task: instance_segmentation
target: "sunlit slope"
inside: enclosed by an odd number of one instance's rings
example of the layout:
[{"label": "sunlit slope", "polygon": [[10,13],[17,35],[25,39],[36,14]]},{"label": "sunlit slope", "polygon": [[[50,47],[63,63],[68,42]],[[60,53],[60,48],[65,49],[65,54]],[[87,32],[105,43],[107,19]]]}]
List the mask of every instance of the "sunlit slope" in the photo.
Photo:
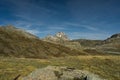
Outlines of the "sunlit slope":
[{"label": "sunlit slope", "polygon": [[71,55],[75,55],[84,54],[82,53],[81,53],[78,51],[65,47],[60,45],[54,44],[47,42],[41,40],[35,36],[27,32],[23,31],[11,26],[6,26],[8,27],[0,27],[0,56],[4,56],[19,57],[24,57],[39,58],[57,57]]}]

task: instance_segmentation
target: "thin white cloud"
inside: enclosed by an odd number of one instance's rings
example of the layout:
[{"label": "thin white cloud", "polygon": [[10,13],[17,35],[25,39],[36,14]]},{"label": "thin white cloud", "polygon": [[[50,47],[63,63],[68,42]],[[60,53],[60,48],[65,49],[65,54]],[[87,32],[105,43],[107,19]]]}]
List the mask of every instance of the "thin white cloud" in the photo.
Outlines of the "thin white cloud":
[{"label": "thin white cloud", "polygon": [[24,21],[16,21],[14,24],[15,26],[19,27],[30,28],[28,27],[32,26],[32,24],[28,22]]},{"label": "thin white cloud", "polygon": [[40,31],[36,28],[32,29],[31,30],[32,26],[39,25],[41,24],[30,23],[29,21],[21,21],[19,20],[14,22],[14,26],[15,26],[24,30],[32,34],[36,35],[40,34]]},{"label": "thin white cloud", "polygon": [[[43,6],[41,2],[41,5],[39,5],[35,3],[28,0],[10,0],[9,3],[14,6],[14,7],[13,11],[15,16],[20,18],[24,20],[33,21],[39,21],[37,20],[41,21],[39,20],[43,21],[41,20],[46,19],[50,18],[51,19],[53,15],[56,15],[58,13],[56,11],[48,8],[44,5]],[[44,1],[40,1],[44,3],[46,1],[42,0]]]},{"label": "thin white cloud", "polygon": [[40,33],[38,30],[25,30],[28,32],[32,34],[36,35]]},{"label": "thin white cloud", "polygon": [[43,30],[45,31],[41,31],[38,33],[45,34],[50,34],[54,32],[54,30]]},{"label": "thin white cloud", "polygon": [[37,26],[38,28],[44,25],[42,22],[35,22],[27,21],[17,20],[19,21],[14,21],[12,22],[14,26],[21,28],[26,29],[32,28],[33,26]]},{"label": "thin white cloud", "polygon": [[49,25],[47,26],[49,30],[66,30],[65,26],[63,25]]},{"label": "thin white cloud", "polygon": [[66,28],[62,27],[50,27],[47,29],[56,30],[64,30]]},{"label": "thin white cloud", "polygon": [[98,29],[98,28],[87,25],[79,25],[85,28],[90,30],[97,31]]},{"label": "thin white cloud", "polygon": [[85,25],[76,23],[70,23],[70,22],[65,24],[70,25],[72,26],[85,28],[89,30],[96,31],[99,29],[97,28],[89,25]]}]

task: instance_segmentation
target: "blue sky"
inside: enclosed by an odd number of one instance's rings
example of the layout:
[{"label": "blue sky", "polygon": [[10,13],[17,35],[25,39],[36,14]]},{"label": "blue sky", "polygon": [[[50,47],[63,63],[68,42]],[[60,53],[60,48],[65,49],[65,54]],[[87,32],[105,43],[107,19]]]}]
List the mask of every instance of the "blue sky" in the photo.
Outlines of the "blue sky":
[{"label": "blue sky", "polygon": [[15,26],[19,28],[25,29],[25,30],[42,38],[49,34],[54,34],[61,31],[66,33],[70,38],[71,39],[105,39],[111,35],[116,33],[120,33],[120,0],[0,0],[0,25],[8,25],[10,24]]}]

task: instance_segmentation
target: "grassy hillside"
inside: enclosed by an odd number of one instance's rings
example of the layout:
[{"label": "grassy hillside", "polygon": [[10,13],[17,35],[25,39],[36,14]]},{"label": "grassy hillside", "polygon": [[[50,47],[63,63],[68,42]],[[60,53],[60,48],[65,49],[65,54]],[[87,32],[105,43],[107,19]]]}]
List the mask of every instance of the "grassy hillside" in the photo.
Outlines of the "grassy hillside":
[{"label": "grassy hillside", "polygon": [[73,40],[70,42],[79,42],[80,43],[82,47],[94,47],[100,45],[102,41],[100,40],[93,40],[81,39],[76,39],[78,40]]},{"label": "grassy hillside", "polygon": [[96,47],[98,51],[99,50],[102,52],[116,54],[120,54],[120,38],[114,35],[109,38],[101,42],[103,43],[101,45]]},{"label": "grassy hillside", "polygon": [[96,53],[99,54],[101,53],[105,54],[103,53],[107,54],[105,53],[116,54],[120,54],[120,39],[118,35],[116,36],[114,35],[109,38],[105,40],[86,40],[84,39],[72,40],[72,42],[79,42],[81,44],[81,48],[82,47],[84,52],[90,53],[93,52],[91,53]]},{"label": "grassy hillside", "polygon": [[7,26],[9,27],[0,27],[0,56],[4,56],[17,57],[22,57],[37,58],[41,58],[56,57],[71,55],[76,55],[83,54],[85,53],[80,53],[79,51],[68,48],[60,45],[54,44],[47,42],[41,40],[35,36],[29,33],[19,30],[17,30],[17,29],[13,27],[11,29],[11,26]]},{"label": "grassy hillside", "polygon": [[0,57],[0,80],[12,80],[17,76],[20,74],[21,75],[19,79],[20,80],[20,78],[25,76],[29,74],[36,69],[45,67],[49,65],[58,66],[65,66],[72,67],[82,70],[86,70],[96,74],[101,75],[99,76],[107,79],[110,80],[119,80],[120,76],[119,73],[120,75],[120,67],[119,69],[120,63],[120,56],[79,56],[77,57],[65,57],[49,59],[34,59],[18,58],[10,58]]}]

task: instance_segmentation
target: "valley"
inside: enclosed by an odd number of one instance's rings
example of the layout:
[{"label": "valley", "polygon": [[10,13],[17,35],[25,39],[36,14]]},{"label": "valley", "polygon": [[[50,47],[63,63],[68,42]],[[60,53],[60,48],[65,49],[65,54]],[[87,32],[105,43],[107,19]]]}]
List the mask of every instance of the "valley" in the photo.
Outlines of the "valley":
[{"label": "valley", "polygon": [[108,80],[119,80],[120,76],[120,68],[119,70],[120,62],[120,42],[119,44],[120,39],[119,36],[120,34],[116,34],[105,40],[86,40],[84,39],[70,40],[65,33],[61,32],[56,33],[56,35],[54,36],[45,37],[44,39],[41,39],[36,36],[21,29],[16,28],[13,26],[4,26],[0,27],[0,80],[16,80],[15,78],[18,76],[17,80],[23,80],[22,78],[26,77],[34,71],[38,69],[40,69],[50,66],[64,67],[64,66],[81,70],[85,70],[100,76],[102,78]]}]

